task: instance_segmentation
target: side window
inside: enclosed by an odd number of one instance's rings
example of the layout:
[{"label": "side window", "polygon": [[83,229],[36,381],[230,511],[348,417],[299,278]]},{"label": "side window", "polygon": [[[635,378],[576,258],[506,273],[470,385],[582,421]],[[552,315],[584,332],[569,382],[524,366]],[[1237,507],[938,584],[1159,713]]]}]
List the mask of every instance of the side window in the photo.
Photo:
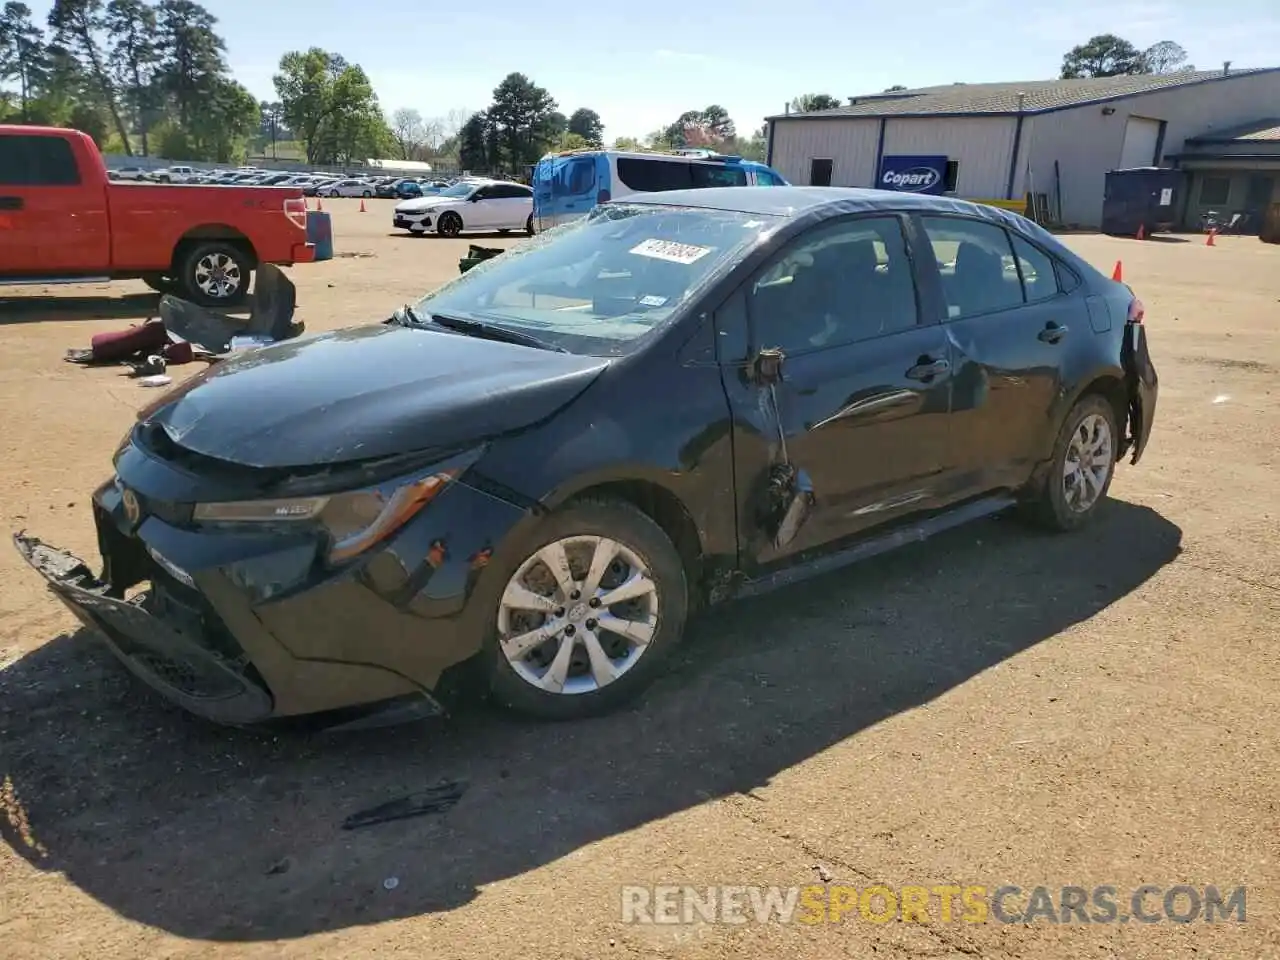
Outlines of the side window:
[{"label": "side window", "polygon": [[73,186],[80,184],[80,176],[70,144],[65,140],[55,137],[13,135],[0,137],[0,186]]},{"label": "side window", "polygon": [[627,157],[618,157],[617,168],[619,179],[628,189],[638,192],[660,192],[691,188],[693,184],[690,163],[672,160]]},{"label": "side window", "polygon": [[731,186],[745,186],[747,182],[746,172],[743,168],[727,166],[717,164],[696,163],[690,164],[693,186],[698,188]]},{"label": "side window", "polygon": [[473,196],[479,200],[487,200],[495,198],[495,187],[482,187],[474,192]]},{"label": "side window", "polygon": [[778,346],[791,353],[839,345],[910,329],[919,321],[913,276],[900,221],[895,216],[848,220],[817,228],[799,238],[758,276],[748,292],[748,308],[760,346]]},{"label": "side window", "polygon": [[1010,233],[1013,249],[1024,290],[1025,302],[1030,303],[1040,302],[1057,296],[1060,292],[1054,262],[1050,257],[1014,233]]},{"label": "side window", "polygon": [[578,158],[569,164],[565,176],[568,194],[575,195],[588,193],[594,187],[595,177],[595,158]]},{"label": "side window", "polygon": [[1008,235],[1003,228],[982,221],[943,217],[923,217],[922,221],[937,262],[950,320],[979,315],[1019,306],[1023,303],[1023,294]]}]

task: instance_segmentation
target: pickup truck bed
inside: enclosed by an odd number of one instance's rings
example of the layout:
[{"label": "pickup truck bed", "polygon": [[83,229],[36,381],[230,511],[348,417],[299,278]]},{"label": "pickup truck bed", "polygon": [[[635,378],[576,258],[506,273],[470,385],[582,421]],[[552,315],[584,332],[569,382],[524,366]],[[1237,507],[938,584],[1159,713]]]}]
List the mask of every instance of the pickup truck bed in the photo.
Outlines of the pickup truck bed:
[{"label": "pickup truck bed", "polygon": [[306,242],[306,202],[298,188],[164,185],[109,180],[103,159],[92,139],[82,132],[64,129],[0,125],[0,285],[88,282],[118,279],[142,279],[157,290],[173,290],[183,297],[205,305],[230,305],[243,299],[249,291],[251,273],[260,262],[285,266],[314,261],[315,248]]}]

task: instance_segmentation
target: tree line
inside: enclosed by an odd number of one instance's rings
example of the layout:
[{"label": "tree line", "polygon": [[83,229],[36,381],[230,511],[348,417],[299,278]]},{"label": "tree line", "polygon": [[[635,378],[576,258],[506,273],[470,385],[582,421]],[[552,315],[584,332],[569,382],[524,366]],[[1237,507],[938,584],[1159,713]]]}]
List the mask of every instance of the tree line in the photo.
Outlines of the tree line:
[{"label": "tree line", "polygon": [[44,25],[36,22],[28,5],[10,0],[0,11],[0,122],[71,126],[87,131],[104,149],[129,155],[157,153],[168,157],[229,161],[242,153],[245,139],[255,131],[260,111],[252,95],[228,74],[224,43],[215,30],[216,18],[194,0],[56,0]]}]

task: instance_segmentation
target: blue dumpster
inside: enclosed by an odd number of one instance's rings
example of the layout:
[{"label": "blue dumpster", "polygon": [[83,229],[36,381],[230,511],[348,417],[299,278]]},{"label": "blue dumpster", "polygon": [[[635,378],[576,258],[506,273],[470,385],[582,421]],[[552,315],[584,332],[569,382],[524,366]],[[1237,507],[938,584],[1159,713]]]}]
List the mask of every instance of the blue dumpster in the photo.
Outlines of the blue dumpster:
[{"label": "blue dumpster", "polygon": [[316,247],[316,262],[332,259],[334,254],[331,219],[330,214],[326,212],[309,210],[307,214],[307,241]]}]

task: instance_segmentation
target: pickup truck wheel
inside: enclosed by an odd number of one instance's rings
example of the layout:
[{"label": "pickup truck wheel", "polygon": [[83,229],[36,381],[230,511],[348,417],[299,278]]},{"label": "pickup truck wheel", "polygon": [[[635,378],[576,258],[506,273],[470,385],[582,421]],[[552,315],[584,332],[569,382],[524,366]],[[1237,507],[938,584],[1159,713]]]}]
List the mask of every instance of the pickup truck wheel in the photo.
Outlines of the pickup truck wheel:
[{"label": "pickup truck wheel", "polygon": [[1031,501],[1025,503],[1024,514],[1039,525],[1055,531],[1068,532],[1084,526],[1094,517],[1107,495],[1115,471],[1119,433],[1117,429],[1115,411],[1105,397],[1090,393],[1082,398],[1069,413],[1056,442],[1053,457],[1044,477],[1043,485]]},{"label": "pickup truck wheel", "polygon": [[212,241],[194,245],[186,254],[181,268],[180,282],[185,298],[204,306],[224,306],[241,302],[247,295],[252,268],[250,259],[240,247],[224,242]]},{"label": "pickup truck wheel", "polygon": [[482,658],[494,700],[512,710],[546,720],[572,720],[610,711],[636,696],[656,678],[683,634],[688,602],[687,582],[680,555],[660,526],[627,502],[586,498],[549,515],[504,567],[492,569],[484,600],[494,604]]}]

